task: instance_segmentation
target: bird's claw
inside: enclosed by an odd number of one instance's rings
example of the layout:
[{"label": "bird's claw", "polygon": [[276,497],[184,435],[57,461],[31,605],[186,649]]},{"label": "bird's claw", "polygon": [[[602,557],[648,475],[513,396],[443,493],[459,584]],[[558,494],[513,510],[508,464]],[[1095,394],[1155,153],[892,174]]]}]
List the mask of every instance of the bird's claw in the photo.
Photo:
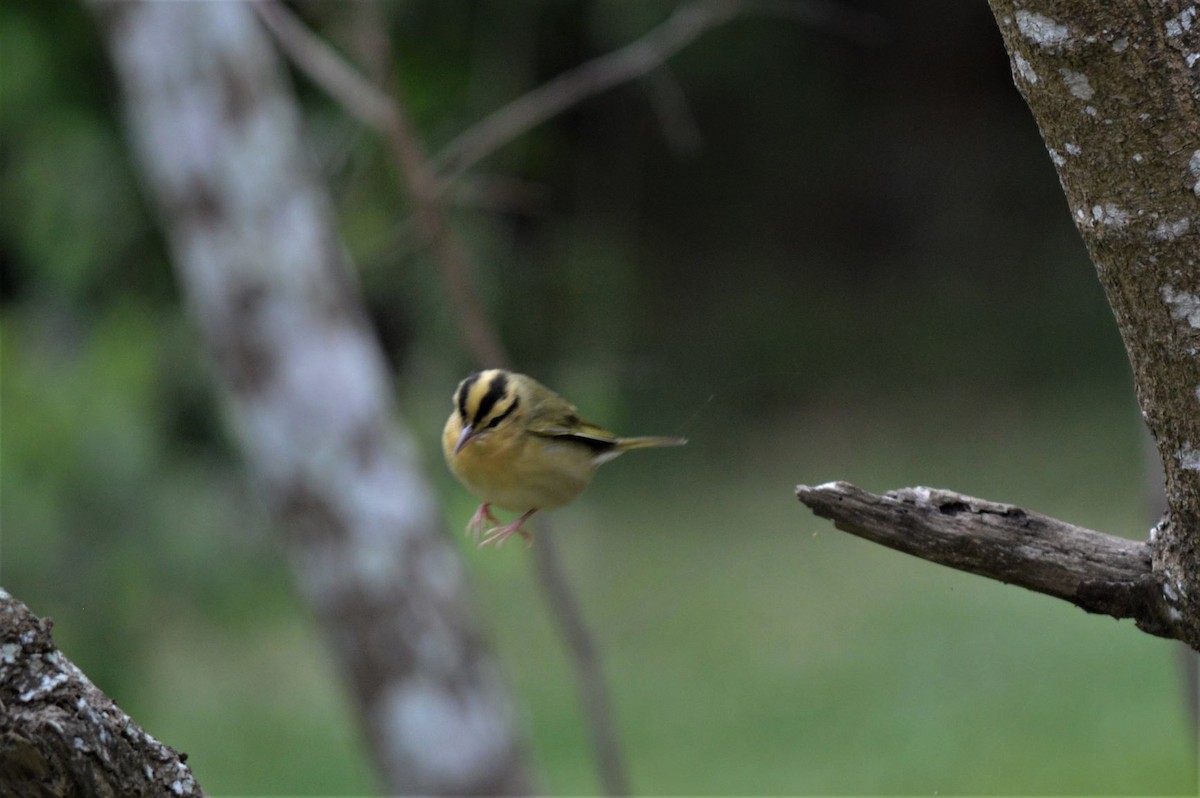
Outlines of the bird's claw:
[{"label": "bird's claw", "polygon": [[[472,537],[474,541],[478,543],[485,530],[492,524],[498,524],[499,520],[492,514],[489,503],[483,503],[477,509],[469,521],[466,527],[466,534]],[[487,533],[489,536],[494,529],[489,529]]]},{"label": "bird's claw", "polygon": [[521,527],[521,523],[525,520],[525,515],[514,522],[488,530],[487,535],[478,545],[483,547],[493,543],[498,547],[515,534],[520,534],[527,542],[527,547],[533,544],[533,535]]}]

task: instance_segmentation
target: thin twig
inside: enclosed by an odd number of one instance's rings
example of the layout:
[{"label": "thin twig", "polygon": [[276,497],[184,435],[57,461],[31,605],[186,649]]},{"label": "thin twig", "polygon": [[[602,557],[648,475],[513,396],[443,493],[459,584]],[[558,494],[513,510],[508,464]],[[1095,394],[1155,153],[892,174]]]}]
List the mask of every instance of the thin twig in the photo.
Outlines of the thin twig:
[{"label": "thin twig", "polygon": [[410,196],[419,226],[434,250],[437,262],[441,265],[454,315],[460,326],[467,346],[481,366],[500,366],[507,360],[498,337],[488,321],[481,301],[475,291],[464,246],[452,230],[438,198],[438,182],[417,136],[413,133],[400,103],[365,79],[324,41],[309,30],[276,0],[265,0],[253,4],[260,17],[293,62],[359,121],[381,133],[392,157],[401,170],[403,188]]},{"label": "thin twig", "polygon": [[738,0],[702,0],[681,5],[664,23],[630,44],[592,60],[551,80],[501,108],[450,142],[434,159],[443,178],[452,179],[504,144],[587,98],[646,74],[703,33],[733,17],[744,4]]},{"label": "thin twig", "polygon": [[478,162],[517,137],[587,98],[647,74],[706,32],[742,15],[757,14],[782,16],[858,39],[876,38],[879,30],[878,17],[849,9],[837,3],[820,0],[694,0],[680,6],[660,25],[626,46],[596,58],[558,76],[497,110],[451,141],[433,160],[442,180],[451,181]]},{"label": "thin twig", "polygon": [[395,124],[396,110],[390,98],[364,78],[327,44],[312,33],[277,0],[262,0],[252,4],[260,19],[275,37],[282,49],[307,76],[341,104],[348,113],[365,125],[385,134]]}]

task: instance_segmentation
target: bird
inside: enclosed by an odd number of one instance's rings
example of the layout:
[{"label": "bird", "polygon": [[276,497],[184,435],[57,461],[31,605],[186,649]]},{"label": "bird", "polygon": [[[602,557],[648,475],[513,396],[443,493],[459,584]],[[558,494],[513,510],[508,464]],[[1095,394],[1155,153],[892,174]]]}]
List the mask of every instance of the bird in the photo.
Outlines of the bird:
[{"label": "bird", "polygon": [[[590,482],[598,466],[632,449],[686,445],[686,438],[661,436],[621,437],[582,419],[574,405],[530,376],[497,368],[475,372],[460,382],[452,397],[453,408],[442,434],[443,452],[451,473],[482,501],[465,529],[482,546],[499,545],[517,533],[532,545],[533,535],[522,527],[536,511],[561,507],[576,499]],[[500,524],[490,509],[494,505],[521,515],[513,522],[484,530],[490,524]]]}]

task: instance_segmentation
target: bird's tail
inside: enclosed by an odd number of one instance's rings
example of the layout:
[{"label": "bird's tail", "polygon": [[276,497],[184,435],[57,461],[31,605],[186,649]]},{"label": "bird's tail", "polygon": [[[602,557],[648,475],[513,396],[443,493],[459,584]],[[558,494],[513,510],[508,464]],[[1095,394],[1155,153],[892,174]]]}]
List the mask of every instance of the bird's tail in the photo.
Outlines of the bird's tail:
[{"label": "bird's tail", "polygon": [[645,448],[681,446],[687,443],[687,439],[681,437],[648,436],[644,437],[632,437],[618,438],[614,447],[619,453],[635,449]]}]

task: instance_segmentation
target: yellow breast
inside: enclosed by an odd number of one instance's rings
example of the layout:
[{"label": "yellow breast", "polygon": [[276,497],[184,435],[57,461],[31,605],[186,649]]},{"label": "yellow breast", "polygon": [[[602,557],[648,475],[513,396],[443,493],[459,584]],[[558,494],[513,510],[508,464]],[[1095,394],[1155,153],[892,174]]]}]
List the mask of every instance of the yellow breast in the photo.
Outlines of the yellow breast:
[{"label": "yellow breast", "polygon": [[559,507],[575,499],[591,480],[595,469],[594,457],[589,449],[576,443],[535,435],[516,425],[509,425],[478,435],[456,454],[454,448],[463,429],[458,413],[452,413],[444,429],[442,441],[445,458],[454,475],[483,501],[516,512]]}]

